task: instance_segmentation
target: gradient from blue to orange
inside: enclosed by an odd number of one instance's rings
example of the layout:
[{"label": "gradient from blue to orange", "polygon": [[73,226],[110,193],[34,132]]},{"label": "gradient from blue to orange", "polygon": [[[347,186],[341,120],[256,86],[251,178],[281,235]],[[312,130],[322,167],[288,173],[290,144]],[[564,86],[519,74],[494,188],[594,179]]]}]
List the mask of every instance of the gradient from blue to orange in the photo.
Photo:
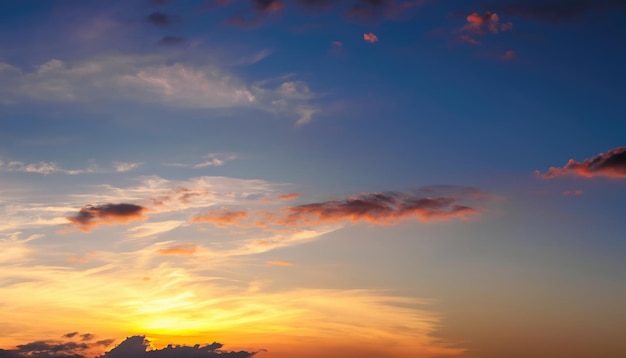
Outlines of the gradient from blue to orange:
[{"label": "gradient from blue to orange", "polygon": [[460,2],[435,0],[273,1],[41,1],[0,3],[0,348],[10,349],[29,342],[79,340],[79,332],[96,344],[71,353],[97,357],[131,335],[145,335],[154,346],[222,342],[228,350],[259,351],[257,357],[550,357],[623,357],[626,350],[622,335],[625,324],[626,271],[624,235],[626,95],[625,2],[613,0]]}]

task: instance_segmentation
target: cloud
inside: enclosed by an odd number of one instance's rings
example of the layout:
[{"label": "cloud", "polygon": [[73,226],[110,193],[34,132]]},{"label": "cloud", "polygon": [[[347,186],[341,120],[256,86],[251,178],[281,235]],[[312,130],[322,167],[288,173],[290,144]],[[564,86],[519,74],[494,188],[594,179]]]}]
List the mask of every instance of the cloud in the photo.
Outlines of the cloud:
[{"label": "cloud", "polygon": [[332,44],[335,47],[343,47],[343,43],[339,41],[333,41]]},{"label": "cloud", "polygon": [[368,42],[373,43],[378,41],[378,37],[374,34],[370,32],[371,33],[364,33],[363,35],[363,39]]},{"label": "cloud", "polygon": [[134,220],[143,220],[147,218],[143,215],[146,210],[144,207],[137,205],[124,203],[118,204],[109,203],[98,205],[89,205],[81,208],[76,215],[67,217],[71,225],[76,226],[79,230],[87,232],[97,225],[108,224],[120,224],[127,223]]},{"label": "cloud", "polygon": [[296,206],[283,209],[289,214],[276,221],[288,226],[299,226],[318,225],[324,223],[334,223],[343,221],[360,222],[367,222],[375,224],[393,224],[402,219],[416,219],[421,221],[444,220],[455,218],[467,219],[471,215],[478,215],[478,210],[458,203],[458,199],[454,197],[427,197],[410,193],[387,192],[389,193],[363,193],[344,199]]},{"label": "cloud", "polygon": [[524,0],[526,1],[504,2],[493,3],[493,6],[498,8],[502,11],[513,16],[518,16],[548,22],[559,22],[566,21],[587,15],[594,12],[626,9],[626,2],[622,0]]},{"label": "cloud", "polygon": [[231,226],[242,226],[244,220],[248,219],[249,216],[247,212],[243,211],[231,211],[227,209],[219,209],[217,210],[212,210],[202,215],[195,216],[191,220],[191,222],[196,223],[210,223],[216,226],[221,228]]},{"label": "cloud", "polygon": [[153,236],[173,230],[185,224],[185,221],[173,220],[168,221],[154,222],[144,224],[128,229],[128,233],[130,234],[130,237],[135,239]]},{"label": "cloud", "polygon": [[281,260],[271,260],[266,262],[268,263],[266,264],[277,266],[279,266],[290,267],[295,265],[293,263]]},{"label": "cloud", "polygon": [[285,5],[281,2],[277,0],[251,0],[252,3],[254,8],[259,11],[264,12],[276,12],[281,10],[284,9]]},{"label": "cloud", "polygon": [[500,18],[498,14],[489,12],[485,12],[484,16],[477,13],[473,13],[467,16],[467,23],[462,29],[466,31],[470,31],[477,34],[482,34],[488,32],[497,33],[501,31],[507,31],[512,29],[514,25],[510,22],[506,23],[500,23]]},{"label": "cloud", "polygon": [[[217,358],[221,357],[230,358],[251,358],[258,352],[236,351],[226,351],[221,349],[223,344],[215,342],[209,344],[189,346],[179,345],[174,346],[170,345],[161,349],[152,349],[149,341],[143,336],[132,336],[127,338],[118,345],[99,358],[137,358],[141,357],[152,358]],[[63,341],[41,340],[19,345],[13,350],[0,350],[0,358],[9,358],[35,357],[44,358],[84,358],[91,357],[96,346],[109,346],[114,340],[104,340],[93,343],[77,342],[70,340]],[[74,332],[69,335],[64,335],[63,338],[72,339],[79,333]],[[87,334],[80,337],[89,336],[89,341],[93,335]]]},{"label": "cloud", "polygon": [[166,27],[182,21],[182,19],[178,16],[173,15],[169,15],[160,11],[156,11],[145,17],[145,21],[149,24],[160,27]]},{"label": "cloud", "polygon": [[589,178],[601,176],[612,178],[626,178],[626,147],[619,147],[580,162],[570,159],[564,167],[550,167],[546,173],[542,174],[538,171],[536,173],[542,177],[548,179],[567,175],[584,177]]},{"label": "cloud", "polygon": [[462,35],[458,38],[462,41],[473,45],[477,45],[481,42],[472,37],[468,35]]},{"label": "cloud", "polygon": [[135,169],[142,165],[143,163],[122,162],[114,162],[113,164],[116,172],[127,172]]},{"label": "cloud", "polygon": [[[0,67],[0,104],[37,101],[57,103],[101,103],[105,101],[151,103],[178,108],[205,109],[250,108],[302,118],[320,109],[311,102],[315,99],[315,95],[304,82],[291,79],[292,75],[263,80],[247,85],[236,76],[224,70],[227,66],[232,68],[232,62],[222,67],[216,64],[203,66],[181,63],[170,57],[154,55],[150,56],[119,56],[103,56],[69,63],[56,59],[52,59],[29,71],[23,71],[8,64]],[[296,92],[285,91],[290,84],[297,85]]]},{"label": "cloud", "polygon": [[286,201],[296,199],[300,197],[300,195],[301,194],[293,192],[295,193],[290,193],[279,195],[278,198],[279,200]]},{"label": "cloud", "polygon": [[159,249],[158,252],[161,255],[184,255],[182,256],[192,255],[198,250],[197,245],[190,243],[185,244],[179,244],[175,245],[165,248]]},{"label": "cloud", "polygon": [[563,194],[565,196],[579,196],[583,194],[583,190],[577,189],[578,190],[564,191]]},{"label": "cloud", "polygon": [[410,0],[406,1],[386,0],[357,0],[355,4],[348,10],[347,15],[354,18],[366,20],[373,20],[377,18],[383,18],[392,20],[397,19],[402,16],[406,16],[411,9],[423,4],[424,0]]}]

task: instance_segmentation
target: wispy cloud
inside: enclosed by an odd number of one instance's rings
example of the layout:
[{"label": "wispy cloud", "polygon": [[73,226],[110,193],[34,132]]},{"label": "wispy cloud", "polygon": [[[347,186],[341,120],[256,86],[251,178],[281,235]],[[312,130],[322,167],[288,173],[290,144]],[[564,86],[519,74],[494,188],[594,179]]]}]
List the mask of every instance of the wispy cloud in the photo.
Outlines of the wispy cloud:
[{"label": "wispy cloud", "polygon": [[619,147],[580,162],[570,159],[564,167],[550,167],[547,172],[542,174],[538,171],[535,172],[542,177],[549,179],[566,175],[590,178],[600,176],[612,178],[626,178],[626,147]]},{"label": "wispy cloud", "polygon": [[161,255],[181,255],[185,256],[194,254],[198,249],[196,244],[190,243],[185,243],[183,244],[178,244],[174,245],[164,248],[159,249],[158,252]]},{"label": "wispy cloud", "polygon": [[216,210],[212,210],[204,214],[196,216],[191,219],[191,222],[196,223],[210,223],[218,227],[241,226],[243,220],[248,219],[248,213],[244,211],[233,211],[226,209],[220,209]]},{"label": "wispy cloud", "polygon": [[320,109],[311,103],[315,96],[306,83],[285,77],[260,81],[247,85],[231,73],[224,70],[227,66],[199,66],[177,62],[169,58],[154,56],[109,56],[68,63],[57,59],[50,60],[36,67],[33,71],[25,72],[16,67],[6,63],[0,63],[0,93],[3,97],[0,103],[8,104],[29,100],[48,102],[76,102],[91,103],[95,101],[131,101],[157,104],[181,108],[212,109],[237,108],[254,108],[298,117],[300,124],[309,121],[313,113]]},{"label": "wispy cloud", "polygon": [[269,260],[271,261],[267,261],[267,264],[275,266],[279,266],[288,267],[294,266],[294,264],[293,263],[281,260]]}]

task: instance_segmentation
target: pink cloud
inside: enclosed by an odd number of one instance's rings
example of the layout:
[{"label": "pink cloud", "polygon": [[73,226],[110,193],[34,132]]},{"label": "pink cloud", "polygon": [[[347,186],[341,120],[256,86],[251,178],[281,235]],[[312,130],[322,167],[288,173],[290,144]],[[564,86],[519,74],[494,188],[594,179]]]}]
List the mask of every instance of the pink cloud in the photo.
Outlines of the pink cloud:
[{"label": "pink cloud", "polygon": [[473,45],[477,45],[481,43],[480,42],[474,38],[468,35],[462,35],[458,37],[461,41],[469,43]]},{"label": "pink cloud", "polygon": [[619,147],[580,162],[570,159],[564,167],[550,167],[546,173],[542,174],[537,171],[536,173],[542,177],[549,179],[567,175],[584,177],[589,178],[600,176],[612,178],[626,178],[626,147]]},{"label": "pink cloud", "polygon": [[364,40],[371,43],[378,42],[378,37],[374,34],[370,32],[371,33],[367,33],[363,34],[363,36]]},{"label": "pink cloud", "polygon": [[481,34],[488,31],[493,33],[497,33],[501,31],[505,31],[512,30],[513,26],[512,22],[504,23],[500,23],[500,18],[498,14],[489,12],[487,12],[483,15],[479,15],[478,13],[473,13],[467,16],[467,23],[462,29],[467,31],[471,31],[475,33]]},{"label": "pink cloud", "polygon": [[343,43],[339,41],[333,41],[332,44],[333,46],[338,47],[343,47]]}]

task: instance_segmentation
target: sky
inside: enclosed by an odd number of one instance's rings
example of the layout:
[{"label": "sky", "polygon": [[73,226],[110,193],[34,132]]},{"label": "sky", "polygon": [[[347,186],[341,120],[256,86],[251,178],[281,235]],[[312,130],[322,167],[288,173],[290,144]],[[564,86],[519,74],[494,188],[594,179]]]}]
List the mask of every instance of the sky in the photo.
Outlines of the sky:
[{"label": "sky", "polygon": [[96,357],[371,358],[438,357],[483,358],[625,358],[626,220],[626,2],[619,0],[115,0],[0,1],[0,357]]}]

